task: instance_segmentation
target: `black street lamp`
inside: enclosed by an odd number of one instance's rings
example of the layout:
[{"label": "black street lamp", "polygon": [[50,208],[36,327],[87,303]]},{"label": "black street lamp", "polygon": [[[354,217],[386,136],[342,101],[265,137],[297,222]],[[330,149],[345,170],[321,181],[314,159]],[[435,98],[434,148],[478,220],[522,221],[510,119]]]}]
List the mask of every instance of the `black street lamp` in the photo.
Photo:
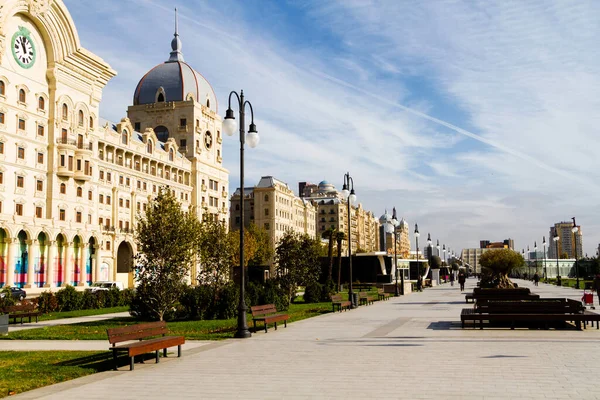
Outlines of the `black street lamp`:
[{"label": "black street lamp", "polygon": [[558,253],[558,244],[559,238],[556,227],[555,229],[553,239],[554,243],[555,241],[556,249],[556,259],[557,275],[556,279],[557,283],[557,286],[561,286],[561,280],[559,268]]},{"label": "black street lamp", "polygon": [[418,239],[420,235],[417,223],[415,223],[415,227],[414,234],[416,241],[416,249],[417,255],[416,253],[417,259],[417,276],[421,275],[420,274],[419,257],[419,248]]},{"label": "black street lamp", "polygon": [[544,256],[544,274],[546,282],[547,282],[548,278],[547,274],[546,255],[546,241],[545,236],[543,236],[543,240]]},{"label": "black street lamp", "polygon": [[[535,268],[535,272],[537,275],[537,268],[538,270],[537,261],[537,241],[534,241],[534,252]],[[538,281],[539,279],[539,274],[538,276]]]},{"label": "black street lamp", "polygon": [[530,249],[528,244],[527,249],[527,260],[528,272],[528,276],[529,280],[532,280],[531,268],[530,257]]},{"label": "black street lamp", "polygon": [[[395,282],[395,295],[397,298],[400,294],[398,284],[398,280],[397,247],[397,232],[400,222],[398,221],[395,207],[394,206],[392,217],[391,224],[393,228],[394,246],[394,260]],[[402,279],[401,277],[402,285],[402,293],[404,290],[404,278],[402,273]]]},{"label": "black street lamp", "polygon": [[573,252],[575,257],[576,273],[576,283],[575,287],[576,289],[580,289],[580,283],[579,276],[578,263],[577,246],[576,233],[578,230],[578,228],[576,224],[575,217],[572,218],[573,222],[573,228],[572,226],[573,237]]},{"label": "black street lamp", "polygon": [[351,233],[351,203],[356,201],[356,196],[353,185],[353,180],[348,171],[344,176],[344,181],[343,185],[342,194],[344,198],[347,202],[348,220],[348,247],[349,269],[349,299],[351,302],[351,309],[358,307],[354,298],[352,286],[352,272]]},{"label": "black street lamp", "polygon": [[[233,135],[237,127],[233,111],[231,107],[232,94],[237,98],[239,113],[240,167],[240,247],[239,251],[240,255],[240,295],[238,309],[238,323],[237,330],[234,337],[239,338],[249,338],[251,334],[248,328],[246,319],[247,311],[247,307],[245,303],[245,271],[244,266],[245,262],[244,257],[244,145],[246,140],[251,148],[255,148],[259,141],[259,136],[253,118],[253,109],[251,103],[244,99],[243,89],[239,94],[234,91],[230,92],[229,99],[229,104],[223,124],[223,130],[229,136]],[[247,104],[249,106],[251,114],[251,123],[250,123],[247,136],[245,134],[245,108]]]},{"label": "black street lamp", "polygon": [[[430,233],[428,233],[427,243],[428,245],[428,251],[427,258],[428,260],[429,268],[431,268],[431,264],[432,248],[432,242],[430,237]],[[423,279],[426,279],[426,277],[423,277]]]}]

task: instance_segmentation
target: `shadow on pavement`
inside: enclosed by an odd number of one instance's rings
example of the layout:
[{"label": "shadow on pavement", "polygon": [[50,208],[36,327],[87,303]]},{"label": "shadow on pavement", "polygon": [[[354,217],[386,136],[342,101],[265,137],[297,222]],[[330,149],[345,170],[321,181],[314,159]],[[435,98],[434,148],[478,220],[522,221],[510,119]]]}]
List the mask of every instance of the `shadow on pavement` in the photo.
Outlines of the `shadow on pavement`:
[{"label": "shadow on pavement", "polygon": [[[100,372],[114,369],[114,363],[111,351],[103,353],[79,358],[57,363],[54,365],[61,366],[69,366],[95,370],[96,372]],[[150,353],[134,357],[136,363],[148,361],[154,363],[155,356],[151,353]],[[120,356],[118,359],[118,367],[129,365],[129,357]]]}]

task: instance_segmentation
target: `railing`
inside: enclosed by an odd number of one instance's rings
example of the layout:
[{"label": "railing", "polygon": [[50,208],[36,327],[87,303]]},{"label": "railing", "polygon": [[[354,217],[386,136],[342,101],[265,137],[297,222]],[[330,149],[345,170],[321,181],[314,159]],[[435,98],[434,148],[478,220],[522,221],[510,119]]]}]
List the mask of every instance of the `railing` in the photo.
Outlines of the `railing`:
[{"label": "railing", "polygon": [[116,230],[114,226],[103,226],[103,229],[104,231],[115,232],[115,230]]},{"label": "railing", "polygon": [[63,138],[58,138],[57,140],[56,138],[56,143],[59,144],[71,145],[75,146],[77,145],[77,141],[75,139]]},{"label": "railing", "polygon": [[77,148],[80,149],[92,151],[93,149],[93,143],[91,142],[79,142],[78,140],[77,144]]}]

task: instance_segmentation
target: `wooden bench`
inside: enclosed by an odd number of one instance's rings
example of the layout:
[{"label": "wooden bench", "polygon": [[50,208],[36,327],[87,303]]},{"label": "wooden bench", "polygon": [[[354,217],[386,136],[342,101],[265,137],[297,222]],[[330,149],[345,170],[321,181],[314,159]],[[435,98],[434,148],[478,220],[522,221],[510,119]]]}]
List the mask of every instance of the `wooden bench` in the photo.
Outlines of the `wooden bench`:
[{"label": "wooden bench", "polygon": [[561,298],[550,298],[545,299],[514,301],[506,301],[486,300],[478,301],[473,309],[463,309],[461,313],[461,321],[463,329],[466,321],[473,321],[475,328],[477,320],[481,329],[483,329],[483,321],[496,321],[509,322],[511,329],[514,329],[516,321],[533,322],[542,322],[547,329],[549,322],[573,322],[580,331],[582,321],[587,325],[587,321],[596,321],[599,329],[600,314],[593,313],[585,310],[583,306],[580,302],[574,300]]},{"label": "wooden bench", "polygon": [[465,300],[468,304],[470,300],[474,301],[479,300],[531,300],[540,299],[539,295],[530,292],[529,288],[500,289],[493,288],[474,288],[473,293],[465,295]]},{"label": "wooden bench", "polygon": [[34,304],[29,303],[29,304],[16,305],[12,306],[8,306],[3,309],[3,312],[9,314],[9,319],[13,319],[13,322],[16,323],[17,318],[20,318],[20,323],[23,324],[23,318],[28,317],[30,323],[32,317],[35,317],[37,324],[38,320],[38,317],[41,313],[37,310]]},{"label": "wooden bench", "polygon": [[364,305],[373,304],[375,300],[375,298],[373,297],[368,295],[367,292],[359,292],[359,304],[366,304]]},{"label": "wooden bench", "polygon": [[256,321],[264,321],[265,334],[267,331],[268,322],[269,323],[273,322],[275,330],[277,330],[277,321],[283,321],[286,328],[287,326],[287,320],[289,319],[289,315],[284,313],[278,313],[274,304],[269,304],[265,305],[252,306],[251,309],[253,320],[254,326],[254,330],[256,333]]},{"label": "wooden bench", "polygon": [[340,294],[336,294],[331,296],[332,306],[332,311],[335,312],[336,305],[337,307],[339,312],[340,312],[345,309],[347,310],[351,308],[351,301],[349,300],[342,300],[342,295]]},{"label": "wooden bench", "polygon": [[367,291],[371,290],[372,287],[376,285],[368,283],[367,283],[352,283],[353,291]]},{"label": "wooden bench", "polygon": [[[165,336],[168,332],[166,322],[162,321],[154,322],[144,323],[123,327],[107,329],[107,333],[109,342],[112,346],[109,350],[113,351],[113,357],[115,364],[115,371],[118,368],[117,359],[118,354],[125,351],[130,359],[130,370],[134,370],[134,356],[154,352],[155,352],[156,363],[159,363],[159,350],[163,349],[163,356],[167,357],[167,348],[177,346],[178,348],[178,357],[181,357],[181,347],[185,342],[184,336]],[[137,342],[115,345],[119,343],[133,341],[138,340]],[[150,337],[163,335],[157,338]]]},{"label": "wooden bench", "polygon": [[388,300],[390,297],[390,293],[385,293],[383,288],[379,288],[378,291],[378,299],[381,300]]}]

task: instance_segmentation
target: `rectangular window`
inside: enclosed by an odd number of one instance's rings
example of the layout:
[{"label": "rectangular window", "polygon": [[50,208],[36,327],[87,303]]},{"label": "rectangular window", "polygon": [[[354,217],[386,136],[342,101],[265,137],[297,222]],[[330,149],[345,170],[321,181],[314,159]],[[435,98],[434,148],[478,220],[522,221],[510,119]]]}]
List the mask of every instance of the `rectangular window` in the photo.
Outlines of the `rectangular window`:
[{"label": "rectangular window", "polygon": [[92,222],[92,215],[90,214],[88,214],[88,224],[91,224]]},{"label": "rectangular window", "polygon": [[157,189],[156,185],[153,185],[153,193],[156,193]]},{"label": "rectangular window", "polygon": [[16,183],[18,188],[23,188],[24,186],[24,177],[22,176],[17,176],[17,181]]},{"label": "rectangular window", "polygon": [[18,119],[18,129],[21,130],[25,130],[25,120],[23,119]]},{"label": "rectangular window", "polygon": [[73,163],[74,159],[73,156],[69,156],[68,159],[68,167],[69,171],[73,171]]},{"label": "rectangular window", "polygon": [[269,216],[269,209],[267,208],[265,209],[264,210],[264,214],[265,216]]},{"label": "rectangular window", "polygon": [[112,178],[112,176],[110,172],[107,172],[107,181],[110,182],[111,182]]},{"label": "rectangular window", "polygon": [[44,154],[42,153],[38,153],[37,156],[37,163],[39,164],[43,164],[44,162]]},{"label": "rectangular window", "polygon": [[41,180],[37,180],[36,183],[36,190],[39,192],[43,191],[43,181]]},{"label": "rectangular window", "polygon": [[184,126],[185,128],[187,124],[187,120],[185,118],[181,118],[183,119],[180,119],[180,127],[184,128]]},{"label": "rectangular window", "polygon": [[125,202],[125,207],[129,209],[130,207],[130,201],[128,198]]},{"label": "rectangular window", "polygon": [[140,122],[136,122],[135,121],[134,126],[135,131],[140,132],[141,132],[141,126]]},{"label": "rectangular window", "polygon": [[271,229],[270,228],[270,224],[269,223],[265,223],[264,225],[264,229],[267,230]]},{"label": "rectangular window", "polygon": [[143,211],[145,212],[147,208],[147,203],[143,203]]},{"label": "rectangular window", "polygon": [[77,171],[81,171],[82,169],[82,161],[81,159],[77,159],[76,162],[77,167]]},{"label": "rectangular window", "polygon": [[123,229],[123,221],[119,220],[119,229]]},{"label": "rectangular window", "polygon": [[186,139],[180,139],[180,147],[185,147],[187,146],[187,142]]},{"label": "rectangular window", "polygon": [[61,140],[63,144],[65,144],[67,143],[68,135],[68,130],[63,128],[61,132]]},{"label": "rectangular window", "polygon": [[61,167],[65,167],[66,166],[65,162],[66,158],[64,157],[67,157],[63,154],[61,154],[60,157],[60,165]]},{"label": "rectangular window", "polygon": [[106,241],[106,250],[111,250],[111,245],[110,241]]},{"label": "rectangular window", "polygon": [[128,186],[129,188],[130,184],[130,179],[128,176],[125,181],[127,187]]},{"label": "rectangular window", "polygon": [[111,203],[111,196],[107,195],[106,198],[106,204],[110,205]]},{"label": "rectangular window", "polygon": [[111,222],[110,218],[107,218],[106,221],[106,226],[109,227],[111,226]]},{"label": "rectangular window", "polygon": [[4,184],[3,183],[3,172],[0,172],[0,185]]},{"label": "rectangular window", "polygon": [[44,126],[40,125],[38,125],[37,134],[39,136],[44,136],[45,134],[45,130]]},{"label": "rectangular window", "polygon": [[104,180],[104,172],[105,171],[101,170],[99,172],[99,178],[100,180]]},{"label": "rectangular window", "polygon": [[119,198],[119,207],[123,207],[123,199],[121,198]]},{"label": "rectangular window", "polygon": [[129,231],[130,225],[129,221],[126,221],[125,224],[125,228],[128,232]]},{"label": "rectangular window", "polygon": [[35,210],[35,214],[37,218],[42,218],[42,207],[36,206]]},{"label": "rectangular window", "polygon": [[0,154],[4,154],[4,142],[0,142]]},{"label": "rectangular window", "polygon": [[18,202],[15,206],[15,211],[16,215],[21,216],[23,215],[23,205],[19,203]]},{"label": "rectangular window", "polygon": [[85,164],[85,169],[84,171],[86,175],[91,175],[90,162],[86,160],[84,164]]},{"label": "rectangular window", "polygon": [[17,157],[20,159],[25,159],[25,148],[23,147],[18,147]]},{"label": "rectangular window", "polygon": [[59,217],[60,221],[65,221],[66,219],[66,213],[64,209],[60,209],[59,212]]},{"label": "rectangular window", "polygon": [[77,223],[81,223],[82,221],[82,213],[81,211],[77,211],[76,214],[76,221]]},{"label": "rectangular window", "polygon": [[122,175],[120,175],[119,178],[119,184],[120,184],[122,185],[124,180]]},{"label": "rectangular window", "polygon": [[103,226],[104,219],[101,217],[99,217],[98,222],[99,225],[102,226]]},{"label": "rectangular window", "polygon": [[147,185],[146,182],[143,182],[143,190],[145,191],[147,189]]},{"label": "rectangular window", "polygon": [[99,203],[103,204],[104,200],[104,196],[103,194],[99,194]]},{"label": "rectangular window", "polygon": [[137,207],[137,211],[140,211],[141,209],[141,203],[139,202],[137,202],[137,206],[135,207]]},{"label": "rectangular window", "polygon": [[91,201],[93,197],[93,194],[91,190],[89,191],[88,192],[88,200],[89,200]]},{"label": "rectangular window", "polygon": [[137,188],[138,190],[141,189],[141,181],[137,181]]},{"label": "rectangular window", "polygon": [[0,113],[0,124],[4,124],[5,122],[5,115],[4,113]]}]

